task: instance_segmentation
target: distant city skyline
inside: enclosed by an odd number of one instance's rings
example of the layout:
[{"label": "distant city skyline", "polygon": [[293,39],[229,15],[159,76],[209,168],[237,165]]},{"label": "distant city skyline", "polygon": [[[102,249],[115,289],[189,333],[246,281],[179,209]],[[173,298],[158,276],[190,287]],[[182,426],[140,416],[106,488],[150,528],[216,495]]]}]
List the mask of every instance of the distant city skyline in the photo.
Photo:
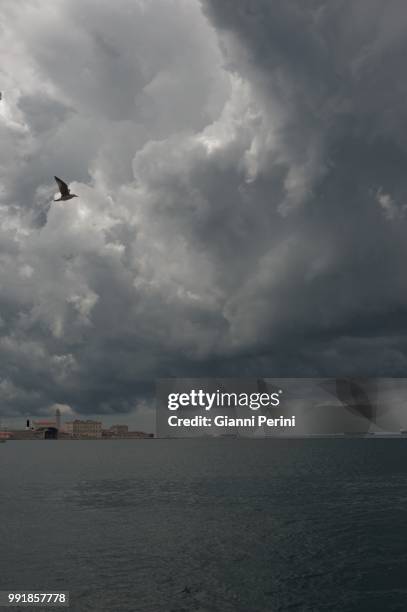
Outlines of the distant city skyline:
[{"label": "distant city skyline", "polygon": [[[155,414],[153,409],[148,409],[145,411],[136,411],[132,413],[122,414],[116,414],[118,413],[99,415],[101,414],[86,414],[62,415],[62,424],[66,421],[70,421],[76,419],[88,419],[102,422],[104,427],[110,427],[115,424],[120,425],[128,425],[130,430],[137,430],[150,432],[154,432],[155,428]],[[24,428],[28,418],[33,421],[46,420],[55,420],[52,414],[29,415],[14,417],[8,417],[0,415],[0,430],[3,428],[16,429]]]}]

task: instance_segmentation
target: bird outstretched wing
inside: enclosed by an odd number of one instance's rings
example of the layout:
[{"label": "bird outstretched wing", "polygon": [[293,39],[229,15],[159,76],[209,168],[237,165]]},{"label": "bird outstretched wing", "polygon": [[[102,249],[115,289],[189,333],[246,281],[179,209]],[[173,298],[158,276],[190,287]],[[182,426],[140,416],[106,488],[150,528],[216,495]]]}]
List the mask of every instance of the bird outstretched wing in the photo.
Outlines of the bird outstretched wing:
[{"label": "bird outstretched wing", "polygon": [[58,185],[59,191],[60,189],[61,196],[66,196],[70,194],[70,191],[67,184],[62,180],[59,178],[55,176],[54,178]]}]

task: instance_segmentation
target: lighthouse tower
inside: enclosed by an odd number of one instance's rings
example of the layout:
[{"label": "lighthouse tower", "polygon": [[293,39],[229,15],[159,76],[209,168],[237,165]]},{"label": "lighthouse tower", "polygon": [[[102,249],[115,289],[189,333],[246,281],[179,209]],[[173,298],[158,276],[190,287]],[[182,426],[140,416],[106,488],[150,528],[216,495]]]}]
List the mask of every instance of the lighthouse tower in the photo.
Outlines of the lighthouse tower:
[{"label": "lighthouse tower", "polygon": [[56,426],[59,431],[61,428],[61,413],[59,408],[57,408],[56,411]]}]

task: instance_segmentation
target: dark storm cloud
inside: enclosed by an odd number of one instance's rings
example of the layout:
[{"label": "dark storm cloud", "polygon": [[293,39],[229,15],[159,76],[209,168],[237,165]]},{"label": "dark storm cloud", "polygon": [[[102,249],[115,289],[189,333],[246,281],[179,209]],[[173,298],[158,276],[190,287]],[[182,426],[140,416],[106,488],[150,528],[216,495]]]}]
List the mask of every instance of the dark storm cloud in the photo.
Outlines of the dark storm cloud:
[{"label": "dark storm cloud", "polygon": [[[355,376],[403,374],[406,366],[406,280],[404,272],[407,199],[404,66],[407,11],[403,2],[356,1],[352,3],[243,1],[125,0],[113,8],[109,1],[69,0],[17,3],[5,0],[1,7],[2,86],[0,172],[0,302],[1,408],[4,413],[42,411],[56,402],[90,414],[132,410],[140,397],[149,396],[156,376]],[[61,174],[81,197],[64,205],[49,205],[56,188],[51,177]]]},{"label": "dark storm cloud", "polygon": [[[266,343],[274,338],[280,351],[293,353],[293,368],[299,354],[305,369],[314,368],[318,371],[359,371],[375,373],[402,372],[405,361],[405,284],[403,266],[406,257],[404,212],[407,192],[405,173],[406,155],[404,84],[400,77],[407,44],[403,32],[407,17],[405,5],[400,2],[311,3],[293,2],[208,2],[203,2],[205,11],[218,31],[229,63],[237,73],[250,82],[263,112],[277,127],[279,147],[269,150],[258,180],[281,160],[284,166],[282,178],[286,193],[284,198],[270,196],[270,207],[277,206],[286,219],[281,231],[289,234],[286,252],[278,259],[283,271],[274,292],[273,270],[276,248],[272,247],[266,257],[262,284],[250,279],[250,296],[239,303],[242,317],[253,322],[256,312],[265,312],[254,325],[259,330],[264,320]],[[350,343],[353,359],[344,362],[343,343]],[[366,349],[367,342],[377,347],[373,354]],[[273,116],[274,108],[283,109],[277,118]],[[364,354],[364,364],[360,364],[359,354]],[[276,317],[271,312],[278,303]]]}]

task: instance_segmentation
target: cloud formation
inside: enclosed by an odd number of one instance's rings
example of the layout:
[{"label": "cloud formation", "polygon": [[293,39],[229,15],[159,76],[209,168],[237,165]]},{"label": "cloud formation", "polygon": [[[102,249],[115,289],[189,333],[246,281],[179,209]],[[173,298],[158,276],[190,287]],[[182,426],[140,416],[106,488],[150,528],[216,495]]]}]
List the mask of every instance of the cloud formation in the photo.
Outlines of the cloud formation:
[{"label": "cloud formation", "polygon": [[[352,3],[249,0],[124,0],[113,7],[105,0],[3,1],[1,5],[0,132],[0,410],[5,414],[45,411],[54,404],[64,404],[79,413],[127,412],[148,393],[157,376],[331,376],[404,375],[406,364],[405,204],[407,200],[404,66],[407,11],[403,1],[356,0]],[[80,197],[69,202],[50,204],[56,190],[53,174],[63,177]]]}]

